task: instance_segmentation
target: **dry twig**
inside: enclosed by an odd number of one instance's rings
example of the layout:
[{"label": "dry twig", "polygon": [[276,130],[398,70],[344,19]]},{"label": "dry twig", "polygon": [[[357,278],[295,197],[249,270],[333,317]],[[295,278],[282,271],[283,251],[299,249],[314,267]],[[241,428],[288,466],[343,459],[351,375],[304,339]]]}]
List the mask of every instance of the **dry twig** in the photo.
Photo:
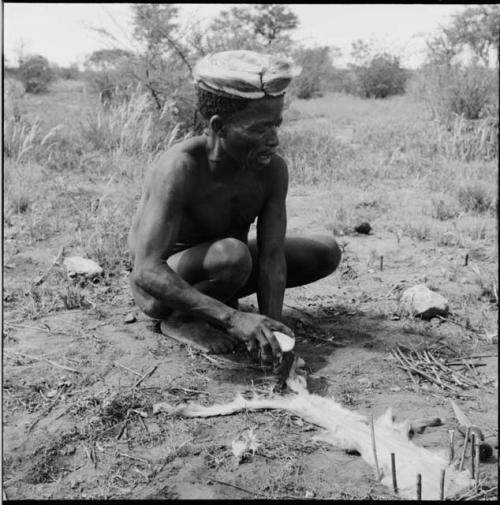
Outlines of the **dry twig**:
[{"label": "dry twig", "polygon": [[61,246],[55,258],[49,267],[33,284],[37,286],[41,284],[52,269],[57,263],[64,252],[64,246]]},{"label": "dry twig", "polygon": [[392,355],[400,362],[398,366],[406,371],[411,378],[413,373],[420,376],[442,388],[451,391],[458,396],[464,396],[455,386],[459,386],[463,389],[470,387],[480,388],[484,386],[479,380],[478,376],[470,369],[469,371],[473,378],[467,377],[458,371],[454,371],[450,366],[439,360],[429,351],[418,352],[414,350],[408,350],[405,354],[403,351],[404,346],[398,346],[392,351]]},{"label": "dry twig", "polygon": [[138,372],[129,368],[124,365],[121,364],[117,362],[115,362],[114,365],[124,369],[140,377],[141,377],[141,374]]},{"label": "dry twig", "polygon": [[12,354],[16,355],[30,359],[40,361],[45,361],[54,366],[71,372],[74,373],[79,374],[80,372],[79,371],[69,367],[62,365],[59,364],[53,361],[43,357],[38,357],[14,351],[10,351],[4,350],[4,351],[7,355]]},{"label": "dry twig", "polygon": [[371,441],[374,459],[378,481],[380,481],[381,477],[377,454],[376,449],[376,445],[374,428],[373,413],[370,417],[370,423]]},{"label": "dry twig", "polygon": [[152,369],[144,374],[133,386],[133,388],[135,388],[139,386],[142,382],[152,376],[158,367],[155,365]]}]

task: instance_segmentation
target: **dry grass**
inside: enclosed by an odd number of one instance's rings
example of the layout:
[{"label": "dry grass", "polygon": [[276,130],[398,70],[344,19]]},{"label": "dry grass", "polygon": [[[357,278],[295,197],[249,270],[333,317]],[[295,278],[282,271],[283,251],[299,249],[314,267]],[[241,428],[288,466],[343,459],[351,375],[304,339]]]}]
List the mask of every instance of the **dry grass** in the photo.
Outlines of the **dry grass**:
[{"label": "dry grass", "polygon": [[[66,247],[66,252],[88,256],[104,266],[105,276],[101,285],[72,286],[57,267],[37,289],[28,284],[20,285],[6,275],[6,297],[12,301],[14,312],[25,317],[37,317],[53,310],[90,307],[105,299],[112,300],[117,291],[116,278],[128,270],[131,264],[126,242],[128,228],[140,194],[145,172],[157,155],[179,138],[179,127],[167,110],[157,115],[145,95],[136,92],[130,101],[104,107],[78,83],[59,85],[42,97],[16,94],[14,85],[7,99],[5,119],[5,210],[7,263],[16,250],[44,242]],[[281,150],[289,165],[291,187],[316,186],[328,191],[328,204],[321,206],[323,225],[337,234],[348,234],[360,221],[368,221],[379,230],[384,229],[419,240],[431,240],[443,246],[466,247],[496,238],[496,160],[491,125],[486,119],[471,123],[457,118],[451,131],[436,130],[437,124],[422,104],[404,95],[385,100],[369,100],[338,94],[307,101],[293,100],[286,112],[281,134]]]}]

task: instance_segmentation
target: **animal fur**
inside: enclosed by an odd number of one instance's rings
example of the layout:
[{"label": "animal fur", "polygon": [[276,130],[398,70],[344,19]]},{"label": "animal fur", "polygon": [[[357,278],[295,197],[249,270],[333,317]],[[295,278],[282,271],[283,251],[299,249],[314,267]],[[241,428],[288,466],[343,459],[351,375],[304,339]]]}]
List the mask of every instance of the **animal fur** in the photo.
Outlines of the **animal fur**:
[{"label": "animal fur", "polygon": [[[295,394],[283,396],[257,397],[247,400],[239,395],[231,402],[225,404],[206,407],[194,404],[173,408],[165,404],[158,404],[156,411],[165,410],[172,414],[188,417],[207,417],[228,415],[245,410],[280,409],[288,411],[325,429],[315,438],[349,451],[356,450],[368,464],[375,468],[375,463],[372,446],[370,425],[366,416],[347,410],[332,398],[323,397],[307,392],[305,378],[297,376],[287,380],[287,385]],[[445,497],[451,497],[473,485],[468,469],[459,473],[452,464],[448,464],[447,449],[434,452],[414,444],[409,437],[411,425],[408,420],[396,424],[390,408],[385,414],[374,421],[374,428],[378,463],[382,478],[381,482],[388,487],[392,487],[391,460],[391,453],[395,453],[399,497],[409,499],[416,499],[416,477],[419,472],[422,477],[422,500],[440,499],[440,471],[445,468]]]}]

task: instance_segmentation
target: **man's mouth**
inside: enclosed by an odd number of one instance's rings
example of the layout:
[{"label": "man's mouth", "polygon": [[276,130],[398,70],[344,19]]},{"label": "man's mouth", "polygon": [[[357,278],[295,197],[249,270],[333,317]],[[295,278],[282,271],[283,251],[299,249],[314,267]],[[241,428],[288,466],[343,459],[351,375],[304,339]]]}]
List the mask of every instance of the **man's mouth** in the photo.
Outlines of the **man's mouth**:
[{"label": "man's mouth", "polygon": [[269,164],[271,160],[271,155],[259,155],[257,158],[257,160],[260,164],[265,165]]},{"label": "man's mouth", "polygon": [[271,161],[272,156],[276,153],[274,151],[270,151],[268,152],[262,153],[257,156],[257,160],[259,163],[260,164],[264,165],[268,165]]}]

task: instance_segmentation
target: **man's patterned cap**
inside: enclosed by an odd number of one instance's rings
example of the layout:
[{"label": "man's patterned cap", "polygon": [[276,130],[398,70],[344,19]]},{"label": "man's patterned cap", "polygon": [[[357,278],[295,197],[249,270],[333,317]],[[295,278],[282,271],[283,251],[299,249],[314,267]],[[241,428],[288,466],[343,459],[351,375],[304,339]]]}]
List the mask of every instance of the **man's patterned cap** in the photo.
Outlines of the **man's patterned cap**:
[{"label": "man's patterned cap", "polygon": [[244,50],[233,50],[220,52],[206,56],[197,62],[193,71],[194,78],[198,86],[210,92],[226,96],[250,99],[259,99],[265,96],[278,96],[284,94],[293,77],[300,74],[301,68],[294,65],[292,61],[281,57]]}]

